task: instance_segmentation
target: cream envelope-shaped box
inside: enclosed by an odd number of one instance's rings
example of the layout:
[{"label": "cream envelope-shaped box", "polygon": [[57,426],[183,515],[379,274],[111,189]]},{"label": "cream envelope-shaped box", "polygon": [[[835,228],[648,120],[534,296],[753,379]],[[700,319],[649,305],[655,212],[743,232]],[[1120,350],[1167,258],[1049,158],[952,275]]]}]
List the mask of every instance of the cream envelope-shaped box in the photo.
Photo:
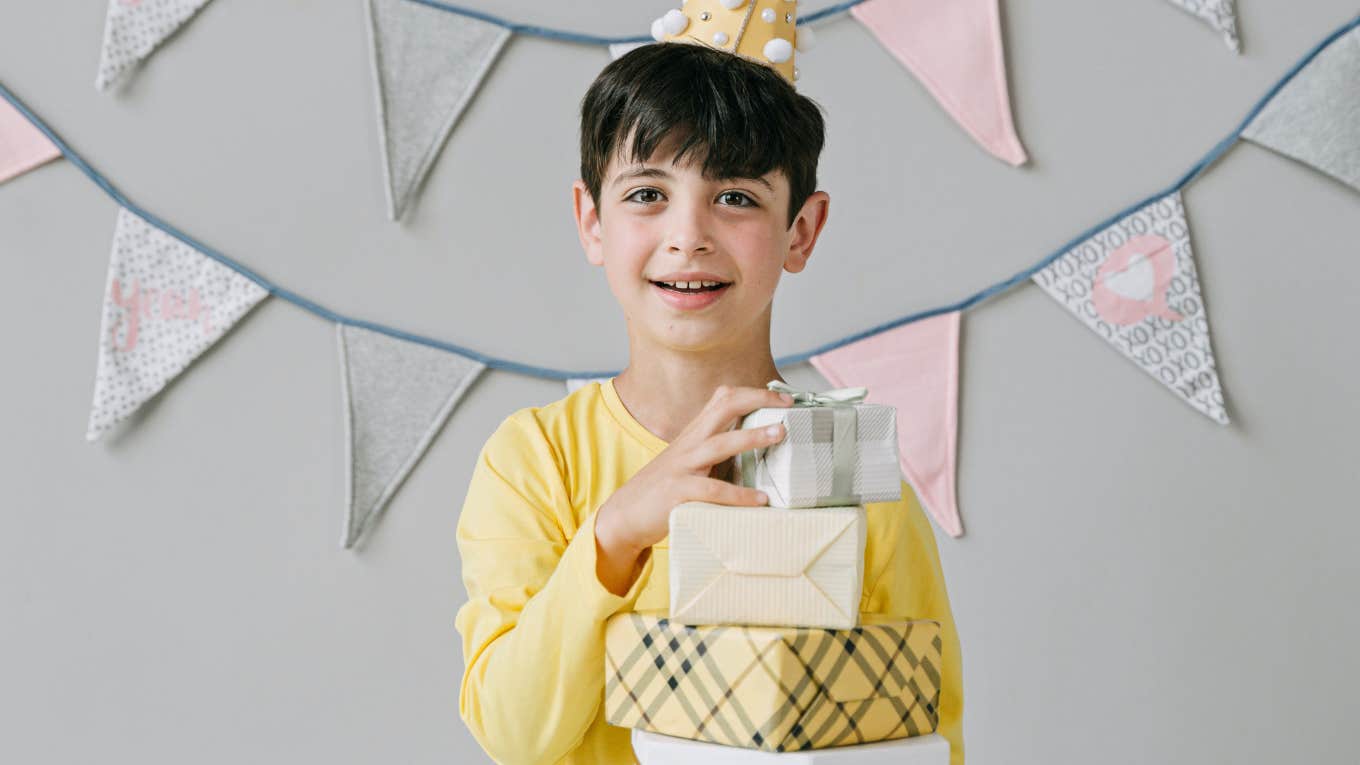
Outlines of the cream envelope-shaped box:
[{"label": "cream envelope-shaped box", "polygon": [[670,620],[681,625],[752,625],[798,627],[850,628],[857,626],[862,587],[867,526],[865,511],[859,506],[796,509],[730,506],[691,501],[674,508],[669,519]]}]

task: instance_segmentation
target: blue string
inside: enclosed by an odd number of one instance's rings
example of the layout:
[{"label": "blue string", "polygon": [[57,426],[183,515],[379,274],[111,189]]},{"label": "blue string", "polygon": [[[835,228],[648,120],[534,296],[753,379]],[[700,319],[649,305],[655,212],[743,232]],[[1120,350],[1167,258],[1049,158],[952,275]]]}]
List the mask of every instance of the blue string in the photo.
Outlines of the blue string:
[{"label": "blue string", "polygon": [[[650,42],[654,39],[650,35],[638,36],[613,37],[594,35],[547,27],[518,23],[484,12],[437,0],[408,0],[416,3],[452,13],[477,19],[506,29],[520,35],[531,36],[576,43],[603,45]],[[798,19],[797,24],[806,24],[846,10],[866,0],[846,0]]]},{"label": "blue string", "polygon": [[[4,84],[0,82],[0,95],[20,112],[58,148],[62,154],[121,206],[143,218],[150,224],[255,282],[270,293],[331,321],[363,328],[393,337],[455,353],[480,362],[491,368],[549,379],[611,377],[619,371],[573,371],[531,365],[491,356],[464,347],[338,314],[271,282],[242,265],[187,235],[130,201],[19,100]],[[1241,134],[1272,98],[1323,50],[1342,36],[1360,26],[1359,15],[1317,44],[1260,99],[1232,133],[1216,145],[1195,165],[1170,187],[1132,205],[1089,228],[1032,266],[955,303],[914,313],[806,351],[778,358],[774,362],[780,366],[791,365],[897,327],[943,314],[967,310],[1026,281],[1085,240],[1137,210],[1167,195],[1182,189],[1204,172],[1236,143]],[[823,12],[836,12],[863,0],[849,0]],[[409,0],[434,5],[444,5],[433,0]],[[609,38],[589,38],[590,42],[603,41]],[[810,21],[819,14],[812,14],[805,20]],[[446,10],[460,12],[449,5]]]}]

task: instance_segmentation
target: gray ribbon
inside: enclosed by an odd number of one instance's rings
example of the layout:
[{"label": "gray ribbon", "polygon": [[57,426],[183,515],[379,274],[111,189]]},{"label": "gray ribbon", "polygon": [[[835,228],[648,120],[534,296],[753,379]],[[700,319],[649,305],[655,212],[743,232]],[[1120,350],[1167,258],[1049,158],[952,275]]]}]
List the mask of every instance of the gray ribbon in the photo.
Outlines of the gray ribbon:
[{"label": "gray ribbon", "polygon": [[[836,389],[820,393],[795,389],[776,379],[766,384],[769,390],[786,393],[794,397],[793,407],[830,407],[833,413],[833,471],[831,496],[823,499],[826,505],[851,504],[858,499],[853,493],[854,464],[857,451],[857,412],[855,405],[864,401],[868,391],[864,387]],[[743,485],[756,487],[757,470],[762,467],[765,477],[771,477],[765,461],[766,449],[762,448],[744,454],[741,461]],[[785,497],[774,497],[772,505],[788,505]],[[776,486],[772,480],[768,482],[772,489]]]}]

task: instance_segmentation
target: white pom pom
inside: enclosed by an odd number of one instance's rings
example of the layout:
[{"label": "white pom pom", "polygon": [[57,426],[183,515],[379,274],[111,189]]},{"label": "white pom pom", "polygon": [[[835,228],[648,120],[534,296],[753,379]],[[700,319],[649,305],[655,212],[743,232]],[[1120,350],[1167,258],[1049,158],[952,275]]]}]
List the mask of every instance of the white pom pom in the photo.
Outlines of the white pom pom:
[{"label": "white pom pom", "polygon": [[722,4],[726,9],[733,10],[741,7],[745,2],[745,0],[722,0]]},{"label": "white pom pom", "polygon": [[763,49],[763,53],[768,60],[774,63],[783,63],[789,60],[793,54],[793,46],[788,40],[776,37],[767,42]]},{"label": "white pom pom", "polygon": [[676,9],[672,9],[665,14],[661,19],[664,31],[669,35],[673,36],[681,34],[688,26],[690,22],[689,18],[683,11]]},{"label": "white pom pom", "polygon": [[659,42],[663,41],[665,37],[665,32],[662,18],[657,18],[652,23],[650,32],[652,37]]},{"label": "white pom pom", "polygon": [[765,8],[761,14],[761,18],[768,23],[774,23],[776,16],[774,10],[770,8]]},{"label": "white pom pom", "polygon": [[796,33],[796,42],[797,50],[801,52],[807,52],[813,49],[816,45],[816,33],[809,27],[805,25],[797,28]]}]

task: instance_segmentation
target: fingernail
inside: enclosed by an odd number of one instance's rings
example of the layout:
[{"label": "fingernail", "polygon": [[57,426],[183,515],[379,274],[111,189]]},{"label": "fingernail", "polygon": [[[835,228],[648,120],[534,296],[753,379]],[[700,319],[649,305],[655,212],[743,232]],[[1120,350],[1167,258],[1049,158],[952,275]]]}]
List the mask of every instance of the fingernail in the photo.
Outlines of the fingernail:
[{"label": "fingernail", "polygon": [[759,504],[764,504],[768,502],[768,496],[763,492],[757,492],[756,499]]},{"label": "fingernail", "polygon": [[792,395],[787,393],[780,393],[780,399],[786,403],[792,403],[794,400]]},{"label": "fingernail", "polygon": [[775,424],[777,425],[771,425],[766,428],[766,434],[770,437],[778,437],[780,434],[781,425]]}]

